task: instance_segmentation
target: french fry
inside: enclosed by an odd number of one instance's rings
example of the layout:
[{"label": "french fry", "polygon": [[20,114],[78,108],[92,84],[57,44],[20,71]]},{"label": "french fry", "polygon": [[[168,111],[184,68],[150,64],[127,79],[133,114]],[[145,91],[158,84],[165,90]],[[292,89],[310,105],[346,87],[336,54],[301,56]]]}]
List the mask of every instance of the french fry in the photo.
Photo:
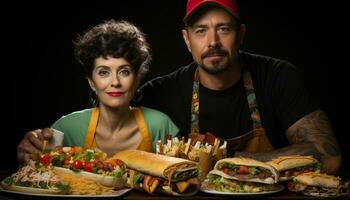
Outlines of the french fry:
[{"label": "french fry", "polygon": [[186,144],[185,153],[184,151],[185,155],[189,155],[188,154],[191,142],[192,141],[191,138],[189,138]]}]

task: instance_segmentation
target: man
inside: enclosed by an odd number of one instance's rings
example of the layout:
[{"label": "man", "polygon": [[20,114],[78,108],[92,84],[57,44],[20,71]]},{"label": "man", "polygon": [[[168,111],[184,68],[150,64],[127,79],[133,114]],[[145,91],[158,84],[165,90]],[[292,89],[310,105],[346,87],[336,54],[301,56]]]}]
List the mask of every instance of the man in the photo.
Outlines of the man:
[{"label": "man", "polygon": [[241,23],[235,0],[188,0],[186,14],[184,18],[185,28],[182,32],[185,43],[195,62],[166,76],[154,79],[142,86],[139,91],[140,95],[136,103],[158,109],[168,114],[184,134],[193,133],[212,133],[217,137],[228,141],[230,148],[228,153],[232,156],[246,156],[265,161],[281,155],[311,155],[323,162],[327,173],[336,173],[341,164],[341,154],[329,121],[326,115],[311,99],[306,92],[298,70],[290,63],[280,60],[264,56],[247,53],[239,50],[246,31],[245,25]]}]

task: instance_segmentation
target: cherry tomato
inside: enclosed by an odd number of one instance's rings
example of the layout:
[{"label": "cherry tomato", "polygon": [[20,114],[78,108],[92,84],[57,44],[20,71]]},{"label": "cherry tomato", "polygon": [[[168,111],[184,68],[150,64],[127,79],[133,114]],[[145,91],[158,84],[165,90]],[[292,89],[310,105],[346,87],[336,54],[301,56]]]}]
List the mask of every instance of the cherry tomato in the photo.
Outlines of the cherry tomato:
[{"label": "cherry tomato", "polygon": [[75,160],[73,163],[72,167],[76,169],[82,169],[84,166],[83,162],[80,160]]},{"label": "cherry tomato", "polygon": [[103,162],[98,159],[97,158],[94,162],[98,170],[99,169],[103,169],[104,165],[103,166]]},{"label": "cherry tomato", "polygon": [[51,157],[49,154],[42,154],[40,157],[40,163],[44,164],[42,165],[46,165],[50,164],[52,158]]},{"label": "cherry tomato", "polygon": [[92,162],[87,162],[86,164],[85,162],[84,170],[88,172],[93,172],[94,170],[94,163]]}]

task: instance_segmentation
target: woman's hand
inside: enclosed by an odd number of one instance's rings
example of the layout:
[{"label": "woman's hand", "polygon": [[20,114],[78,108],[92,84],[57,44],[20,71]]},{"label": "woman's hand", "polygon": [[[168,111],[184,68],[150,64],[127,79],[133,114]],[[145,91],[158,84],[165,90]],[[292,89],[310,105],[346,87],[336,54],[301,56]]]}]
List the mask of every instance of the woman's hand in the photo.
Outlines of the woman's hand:
[{"label": "woman's hand", "polygon": [[31,131],[27,132],[26,134],[17,147],[17,159],[20,164],[24,164],[29,162],[28,161],[32,158],[32,156],[42,151],[43,147],[43,143],[44,139],[49,141],[53,136],[53,130],[49,128],[44,128],[46,129],[38,129]]}]

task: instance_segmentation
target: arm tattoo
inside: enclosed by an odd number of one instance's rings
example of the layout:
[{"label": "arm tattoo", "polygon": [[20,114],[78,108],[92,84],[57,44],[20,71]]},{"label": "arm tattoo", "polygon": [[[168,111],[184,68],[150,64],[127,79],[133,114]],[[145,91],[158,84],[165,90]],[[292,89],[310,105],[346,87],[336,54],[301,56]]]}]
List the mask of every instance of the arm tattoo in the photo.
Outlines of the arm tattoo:
[{"label": "arm tattoo", "polygon": [[334,135],[332,129],[330,122],[325,113],[319,110],[314,112],[313,112],[296,122],[291,128],[287,130],[287,136],[291,144],[298,144],[308,142],[315,144],[316,149],[318,150],[321,156],[340,156],[340,151]]},{"label": "arm tattoo", "polygon": [[235,156],[239,156],[250,157],[259,160],[264,161],[268,161],[276,157],[283,155],[313,155],[316,159],[321,160],[324,158],[331,156],[336,157],[341,155],[340,151],[334,135],[329,121],[326,115],[322,111],[318,110],[318,111],[313,112],[299,120],[290,127],[287,131],[287,137],[291,145],[283,148],[277,149],[273,151],[265,153],[259,153],[237,152],[236,151]]}]

